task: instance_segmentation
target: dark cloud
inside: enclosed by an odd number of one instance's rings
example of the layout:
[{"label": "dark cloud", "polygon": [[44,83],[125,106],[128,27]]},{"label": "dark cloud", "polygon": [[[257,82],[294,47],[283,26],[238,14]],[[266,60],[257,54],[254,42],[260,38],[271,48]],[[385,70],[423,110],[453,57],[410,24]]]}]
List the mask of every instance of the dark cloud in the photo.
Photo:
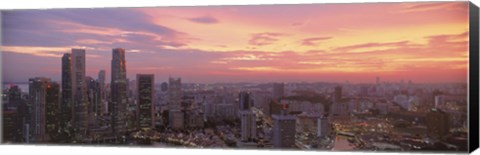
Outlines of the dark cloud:
[{"label": "dark cloud", "polygon": [[76,41],[84,39],[92,39],[112,42],[115,38],[122,37],[115,34],[110,34],[106,35],[87,33],[80,31],[74,31],[81,28],[70,25],[61,23],[71,23],[83,26],[101,29],[116,29],[127,32],[146,32],[160,36],[165,39],[174,40],[180,36],[184,36],[185,34],[164,26],[154,24],[150,21],[150,17],[135,10],[114,8],[116,9],[67,9],[69,10],[58,9],[54,10],[2,11],[2,35],[3,37],[2,44],[8,46],[70,46],[77,45]]},{"label": "dark cloud", "polygon": [[204,16],[200,17],[188,18],[189,21],[198,23],[207,24],[214,24],[219,22],[216,18],[209,16]]}]

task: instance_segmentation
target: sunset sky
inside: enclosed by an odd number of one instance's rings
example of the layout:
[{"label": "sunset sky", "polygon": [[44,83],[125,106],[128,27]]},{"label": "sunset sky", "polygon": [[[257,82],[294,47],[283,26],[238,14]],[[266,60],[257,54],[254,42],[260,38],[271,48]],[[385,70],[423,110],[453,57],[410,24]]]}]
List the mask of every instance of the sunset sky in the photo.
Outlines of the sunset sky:
[{"label": "sunset sky", "polygon": [[85,48],[87,52],[87,75],[96,78],[99,70],[105,69],[109,80],[112,48],[126,48],[127,77],[134,80],[137,73],[150,73],[155,74],[157,82],[167,81],[169,76],[181,77],[183,82],[254,82],[327,81],[374,82],[377,76],[386,81],[411,80],[415,82],[466,82],[468,64],[468,2],[438,2],[434,3],[419,2],[411,3],[318,4],[226,6],[132,8],[29,10],[2,11],[2,56],[3,82],[26,82],[30,77],[44,76],[60,82],[61,56],[72,48]]}]

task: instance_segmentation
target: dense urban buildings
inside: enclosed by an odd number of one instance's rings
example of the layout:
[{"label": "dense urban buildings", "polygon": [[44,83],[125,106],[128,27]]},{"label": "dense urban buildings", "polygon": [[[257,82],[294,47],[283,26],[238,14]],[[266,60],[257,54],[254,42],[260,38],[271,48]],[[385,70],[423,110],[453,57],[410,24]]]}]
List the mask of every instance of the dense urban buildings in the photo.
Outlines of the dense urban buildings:
[{"label": "dense urban buildings", "polygon": [[[27,94],[19,87],[13,84],[3,91],[4,113],[3,119],[5,131],[17,133],[3,138],[10,142],[43,143],[130,144],[161,143],[187,146],[255,148],[321,149],[333,150],[342,149],[393,150],[422,148],[419,150],[440,149],[446,145],[450,146],[450,150],[462,150],[467,127],[466,114],[466,99],[461,96],[466,94],[466,84],[411,84],[407,87],[403,87],[406,83],[396,82],[389,83],[372,80],[372,84],[307,83],[299,82],[266,84],[262,83],[232,83],[220,84],[182,83],[181,78],[169,78],[157,84],[154,74],[137,74],[136,79],[127,83],[126,72],[125,50],[121,48],[112,50],[112,83],[105,83],[105,71],[100,71],[97,79],[85,76],[85,58],[84,50],[74,49],[62,57],[62,80],[61,85],[45,77],[30,78]],[[77,106],[68,108],[75,98],[81,99],[85,95],[85,109],[78,107],[81,103],[76,100]],[[83,126],[77,120],[82,120],[87,123]],[[101,106],[108,102],[108,110]],[[449,143],[445,140],[454,140],[457,144]],[[416,142],[428,140],[429,144]],[[127,109],[127,104],[136,106]],[[85,86],[85,94],[81,93]]]}]

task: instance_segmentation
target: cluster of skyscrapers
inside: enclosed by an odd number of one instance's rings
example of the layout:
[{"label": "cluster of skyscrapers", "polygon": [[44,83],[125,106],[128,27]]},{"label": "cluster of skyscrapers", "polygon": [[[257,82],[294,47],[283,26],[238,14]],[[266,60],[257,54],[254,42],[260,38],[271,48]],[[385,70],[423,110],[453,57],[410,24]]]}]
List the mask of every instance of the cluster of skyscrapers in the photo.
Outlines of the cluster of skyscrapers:
[{"label": "cluster of skyscrapers", "polygon": [[[111,81],[109,85],[106,84],[106,72],[103,70],[99,71],[98,79],[94,79],[86,76],[86,53],[84,49],[72,49],[70,53],[65,53],[61,60],[61,85],[48,78],[42,77],[38,77],[29,79],[29,93],[24,107],[25,111],[16,113],[23,113],[22,122],[19,127],[23,136],[16,141],[38,143],[87,143],[92,142],[97,135],[104,137],[111,137],[111,142],[119,142],[131,126],[135,128],[152,129],[154,126],[154,75],[150,74],[137,74],[137,91],[136,97],[137,109],[132,116],[127,109],[129,99],[127,96],[128,90],[128,81],[126,77],[126,69],[125,50],[121,48],[112,49],[111,72]],[[126,120],[134,117],[135,121],[130,122]]]},{"label": "cluster of skyscrapers", "polygon": [[[205,136],[207,129],[215,129],[221,140],[228,142],[234,141],[234,146],[244,148],[257,148],[261,147],[276,148],[328,148],[335,137],[342,135],[350,138],[351,144],[358,148],[380,149],[384,146],[395,148],[428,148],[437,147],[429,144],[419,145],[415,141],[432,140],[441,144],[446,139],[461,139],[465,123],[465,99],[462,85],[431,85],[396,84],[382,83],[377,76],[375,84],[342,85],[338,83],[282,83],[256,84],[182,84],[181,78],[170,78],[156,87],[154,74],[137,74],[134,83],[127,78],[127,65],[125,49],[115,47],[112,51],[111,68],[111,79],[108,84],[105,70],[100,70],[96,79],[86,75],[86,51],[82,49],[73,49],[61,57],[61,84],[44,77],[36,77],[28,80],[28,95],[22,95],[19,87],[12,85],[4,91],[3,100],[8,102],[3,109],[4,131],[10,133],[3,139],[12,142],[39,143],[88,143],[126,144],[128,140],[139,138],[131,135],[148,133],[147,139],[153,141],[164,132],[171,134],[170,140],[177,138],[175,134],[198,133],[194,137]],[[371,135],[384,135],[378,142],[369,143]],[[411,136],[416,130],[426,131],[422,136]],[[188,140],[188,145],[202,146],[207,144],[194,144]],[[398,140],[391,137],[402,136],[407,138]],[[377,145],[380,143],[387,143],[396,145]],[[206,143],[215,138],[208,138]]]}]

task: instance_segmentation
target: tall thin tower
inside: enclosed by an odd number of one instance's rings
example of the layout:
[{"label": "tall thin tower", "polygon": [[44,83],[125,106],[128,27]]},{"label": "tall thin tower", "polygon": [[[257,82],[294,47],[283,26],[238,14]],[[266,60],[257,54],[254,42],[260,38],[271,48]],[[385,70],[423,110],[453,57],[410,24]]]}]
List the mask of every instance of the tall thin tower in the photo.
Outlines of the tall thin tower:
[{"label": "tall thin tower", "polygon": [[112,133],[117,136],[118,136],[124,133],[126,129],[127,104],[127,85],[128,83],[126,77],[126,71],[125,50],[122,48],[116,48],[112,50],[111,73],[111,101],[108,107],[111,114],[111,121]]},{"label": "tall thin tower", "polygon": [[81,140],[86,138],[86,134],[88,129],[87,100],[87,92],[86,87],[87,85],[85,76],[86,72],[86,54],[84,49],[72,49],[71,59],[72,69],[72,88],[73,100],[74,112],[73,121],[76,138],[77,140]]},{"label": "tall thin tower", "polygon": [[[72,95],[73,97],[72,88],[72,69],[71,54],[69,53],[65,53],[62,58],[62,66],[61,71],[62,76],[61,93],[61,102],[60,106],[61,122],[61,127],[62,133],[72,133],[70,132],[73,126],[72,122],[73,116],[74,107],[73,106],[73,100]],[[72,135],[65,135],[70,139]]]}]

